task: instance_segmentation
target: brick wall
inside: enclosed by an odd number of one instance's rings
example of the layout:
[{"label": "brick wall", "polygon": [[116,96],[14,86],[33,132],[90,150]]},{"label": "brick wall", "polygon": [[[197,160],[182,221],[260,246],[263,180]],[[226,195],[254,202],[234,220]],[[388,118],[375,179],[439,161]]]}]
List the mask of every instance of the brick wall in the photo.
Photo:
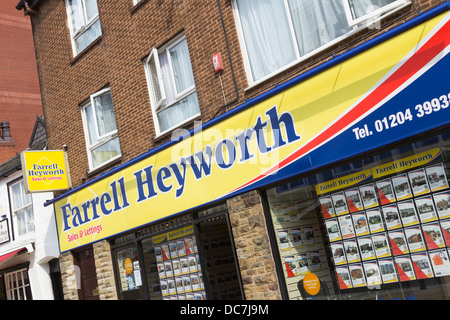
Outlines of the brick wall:
[{"label": "brick wall", "polygon": [[16,0],[1,0],[0,5],[0,121],[8,121],[10,124],[10,131],[13,141],[11,142],[4,142],[0,141],[0,163],[5,161],[16,154],[27,148],[29,143],[36,119],[36,115],[42,115],[42,108],[33,41],[33,37],[30,20],[29,16],[24,16],[22,11],[15,10]]},{"label": "brick wall", "polygon": [[[220,18],[215,1],[146,1],[132,11],[132,1],[111,2],[98,0],[98,5],[103,34],[102,39],[86,51],[73,59],[69,32],[67,26],[64,2],[55,0],[42,1],[38,9],[39,13],[32,21],[35,32],[35,41],[38,54],[37,60],[47,123],[48,141],[50,148],[60,148],[66,143],[69,148],[69,162],[78,164],[71,167],[72,180],[75,186],[80,184],[88,166],[84,135],[81,120],[80,104],[92,94],[103,87],[109,85],[112,93],[122,154],[122,162],[126,162],[149,149],[168,141],[170,137],[154,140],[155,134],[143,64],[141,59],[148,55],[153,47],[158,47],[182,32],[186,33],[202,115],[201,121],[209,120],[223,103],[219,79],[214,73],[211,56],[220,50],[224,62],[225,70],[222,76],[227,101],[232,101],[235,97],[234,86],[232,81]],[[235,71],[241,93],[246,84],[237,43],[236,30],[229,29],[234,64],[242,66]],[[229,1],[222,1],[227,25],[233,25],[233,17]],[[117,17],[121,17],[121,24],[116,24]]]},{"label": "brick wall", "polygon": [[[158,48],[182,32],[186,34],[201,111],[201,120],[205,122],[211,119],[224,103],[219,78],[214,72],[212,64],[212,55],[220,51],[224,66],[222,78],[226,100],[231,103],[236,97],[221,19],[216,1],[178,0],[144,0],[134,9],[131,1],[112,1],[98,0],[103,36],[84,52],[73,59],[64,1],[56,0],[40,1],[39,14],[32,19],[41,87],[42,98],[47,125],[48,142],[50,149],[58,149],[67,143],[72,179],[75,187],[81,184],[88,168],[88,163],[80,110],[80,105],[92,94],[106,86],[110,86],[115,110],[123,163],[167,141],[170,137],[155,139],[155,132],[142,60],[149,54],[152,48]],[[228,200],[227,202],[246,299],[280,299],[281,295],[260,197],[257,192],[253,191]],[[383,22],[380,29],[367,29],[297,65],[255,87],[247,89],[247,82],[230,0],[220,0],[239,97],[230,109],[255,96],[331,58],[333,54],[340,54],[418,15],[418,11],[425,11],[439,4],[438,0],[412,0],[412,5]],[[105,272],[113,266],[106,241],[95,245],[97,273],[102,299],[116,299],[115,292],[111,291],[114,279],[112,273]],[[66,284],[65,298],[75,298],[76,291]],[[64,253],[61,258],[62,265],[66,263],[70,253]],[[69,276],[72,269],[68,267],[63,273],[63,280]]]},{"label": "brick wall", "polygon": [[[79,105],[88,99],[90,95],[106,86],[110,86],[115,110],[123,163],[169,140],[171,136],[156,139],[142,59],[147,56],[152,48],[159,47],[182,32],[186,33],[201,111],[201,120],[205,122],[215,115],[224,103],[219,78],[214,72],[212,64],[212,55],[221,51],[224,68],[222,80],[226,102],[234,102],[236,95],[217,1],[173,0],[145,0],[134,9],[131,1],[98,1],[103,37],[84,52],[73,59],[64,1],[55,0],[40,1],[39,14],[32,19],[43,100],[48,130],[48,141],[50,148],[60,148],[66,143],[69,147],[69,162],[77,164],[71,168],[72,180],[75,186],[81,184],[88,168],[88,163]],[[234,107],[251,98],[331,58],[332,54],[339,54],[381,33],[418,15],[418,11],[425,11],[438,4],[439,0],[413,0],[412,4],[384,22],[380,29],[368,29],[358,33],[353,37],[326,50],[259,85],[245,91],[247,82],[230,0],[220,0],[240,100],[229,107]],[[187,128],[193,128],[191,123]]]}]

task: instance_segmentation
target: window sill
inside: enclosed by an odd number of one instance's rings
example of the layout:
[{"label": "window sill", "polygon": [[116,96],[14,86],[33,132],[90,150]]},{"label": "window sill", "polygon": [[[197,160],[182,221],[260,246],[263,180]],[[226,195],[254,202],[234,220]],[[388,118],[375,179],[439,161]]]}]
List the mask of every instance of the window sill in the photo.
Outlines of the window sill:
[{"label": "window sill", "polygon": [[136,13],[136,12],[140,10],[139,9],[143,7],[145,3],[146,3],[150,0],[141,0],[140,2],[134,5],[132,5],[132,8],[130,10],[130,14],[132,15]]},{"label": "window sill", "polygon": [[71,58],[70,63],[72,65],[73,65],[85,55],[94,47],[99,43],[100,43],[102,39],[102,35],[101,35],[98,37],[93,41],[84,49],[80,52],[74,57]]}]

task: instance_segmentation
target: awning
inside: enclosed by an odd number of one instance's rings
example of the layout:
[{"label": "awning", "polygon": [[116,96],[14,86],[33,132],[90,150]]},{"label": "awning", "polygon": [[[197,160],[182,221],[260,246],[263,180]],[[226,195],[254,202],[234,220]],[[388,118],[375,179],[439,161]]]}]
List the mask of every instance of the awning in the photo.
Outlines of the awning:
[{"label": "awning", "polygon": [[20,252],[24,250],[28,250],[24,247],[22,248],[21,248],[12,252],[5,254],[0,256],[0,263],[1,263],[12,257]]}]

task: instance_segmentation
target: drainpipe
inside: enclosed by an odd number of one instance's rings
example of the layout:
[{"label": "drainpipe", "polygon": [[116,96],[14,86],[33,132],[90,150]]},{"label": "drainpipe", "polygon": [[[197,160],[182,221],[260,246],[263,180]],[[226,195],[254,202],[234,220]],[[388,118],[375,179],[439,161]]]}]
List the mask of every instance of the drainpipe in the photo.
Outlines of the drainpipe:
[{"label": "drainpipe", "polygon": [[228,103],[221,106],[216,113],[210,120],[211,120],[218,116],[220,112],[222,112],[224,109],[227,110],[229,106],[238,102],[239,100],[239,93],[235,77],[234,72],[231,56],[228,40],[226,30],[220,2],[220,0],[217,0],[217,3],[220,15],[222,27],[223,29],[225,40],[230,66],[230,68],[232,75],[234,85],[236,96],[234,100]]}]

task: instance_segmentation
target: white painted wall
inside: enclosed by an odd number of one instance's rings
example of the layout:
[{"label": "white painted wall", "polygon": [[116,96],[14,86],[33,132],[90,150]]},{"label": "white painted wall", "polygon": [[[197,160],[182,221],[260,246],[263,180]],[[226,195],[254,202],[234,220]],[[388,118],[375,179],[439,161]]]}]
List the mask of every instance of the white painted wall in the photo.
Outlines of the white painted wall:
[{"label": "white painted wall", "polygon": [[10,241],[0,245],[0,256],[26,246],[29,253],[19,258],[13,258],[6,264],[0,264],[0,272],[6,267],[11,267],[11,263],[23,263],[24,259],[29,262],[29,268],[28,272],[33,299],[38,300],[54,300],[52,285],[49,273],[49,261],[54,258],[58,258],[59,254],[59,250],[53,206],[45,207],[43,205],[46,201],[53,198],[53,193],[36,193],[32,194],[35,230],[34,234],[28,234],[20,237],[13,231],[14,218],[11,213],[10,208],[8,189],[8,183],[20,178],[22,174],[20,170],[6,178],[0,179],[0,220],[2,215],[6,215],[9,221]]}]

